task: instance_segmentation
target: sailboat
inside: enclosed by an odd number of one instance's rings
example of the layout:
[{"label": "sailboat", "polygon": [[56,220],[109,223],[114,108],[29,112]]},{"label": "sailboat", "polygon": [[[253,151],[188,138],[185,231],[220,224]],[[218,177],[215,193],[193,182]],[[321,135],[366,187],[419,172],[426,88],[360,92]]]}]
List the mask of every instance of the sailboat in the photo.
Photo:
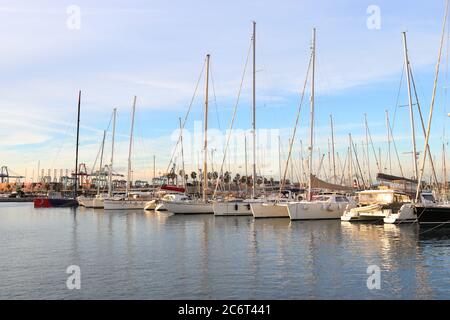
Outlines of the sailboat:
[{"label": "sailboat", "polygon": [[[418,188],[417,186],[415,209],[419,225],[424,226],[431,226],[434,228],[441,226],[450,226],[450,204],[440,203],[427,203],[423,201],[419,201],[421,193],[421,183],[425,167],[427,152],[423,152],[423,156],[417,182],[418,182]],[[429,149],[429,142],[434,106],[439,72],[439,68],[445,35],[449,5],[449,1],[447,0],[446,4],[441,36],[439,52],[436,67],[434,83],[431,102],[427,129],[425,137],[425,143],[424,150],[428,150],[428,154],[431,159],[431,153]]]},{"label": "sailboat", "polygon": [[[88,208],[104,208],[104,200],[112,197],[112,172],[114,155],[115,133],[116,120],[117,108],[113,108],[113,120],[112,139],[111,158],[110,163],[108,167],[108,194],[101,194],[98,185],[97,190],[97,194],[93,197],[89,197],[81,196],[77,198],[81,206]],[[103,154],[105,135],[104,135],[101,154],[99,174],[101,174],[102,166]]]},{"label": "sailboat", "polygon": [[[280,198],[275,201],[267,201],[263,203],[256,203],[251,205],[252,213],[255,218],[270,218],[279,217],[288,218],[289,216],[288,203],[295,205],[296,202],[291,202],[295,199],[290,192],[288,198]],[[313,133],[314,99],[314,78],[315,56],[315,28],[313,31],[311,53],[310,63],[312,67],[311,95],[311,116],[310,157],[309,159],[310,163],[310,168],[312,168],[312,151]],[[311,182],[310,184],[309,193],[311,193]],[[280,169],[280,180],[282,180],[281,173]],[[308,66],[307,78],[309,73],[309,68]],[[282,190],[282,185],[280,188],[280,195]],[[306,80],[305,81],[305,88],[306,86]],[[298,115],[297,118],[298,121]],[[286,167],[287,170],[287,164]]]},{"label": "sailboat", "polygon": [[252,195],[251,199],[238,199],[218,201],[214,201],[213,206],[214,214],[217,216],[241,216],[252,215],[251,204],[262,202],[262,199],[256,199],[256,125],[256,22],[253,22],[252,49],[253,47],[253,72],[252,101],[252,127],[253,149],[252,182],[253,180]]},{"label": "sailboat", "polygon": [[[99,179],[98,179],[97,192],[97,193],[94,197],[90,196],[84,196],[84,195],[77,197],[80,206],[83,206],[87,208],[102,208],[104,207],[103,202],[103,197],[100,193],[100,183]],[[103,132],[103,137],[101,147],[101,153],[98,173],[97,178],[99,178],[102,174],[103,166],[103,155],[105,139],[106,135],[106,131]]]},{"label": "sailboat", "polygon": [[77,117],[77,123],[76,146],[75,166],[74,181],[74,189],[72,198],[68,198],[62,197],[60,193],[50,192],[47,197],[39,197],[34,199],[34,208],[39,208],[62,207],[77,207],[79,204],[76,198],[77,197],[78,177],[78,158],[79,136],[80,117],[81,101],[81,89],[78,94]]},{"label": "sailboat", "polygon": [[207,192],[208,188],[207,167],[207,159],[208,155],[207,148],[208,114],[209,69],[210,63],[210,56],[208,53],[206,56],[206,65],[205,88],[205,97],[204,120],[204,150],[203,173],[203,192],[202,199],[197,199],[183,198],[183,200],[164,201],[164,207],[170,212],[177,214],[199,214],[214,213],[212,203],[208,201]]},{"label": "sailboat", "polygon": [[[113,198],[113,197],[103,200],[105,210],[113,210],[136,209],[144,209],[145,206],[149,199],[142,199],[137,196],[130,196],[131,176],[131,158],[133,138],[134,122],[136,103],[137,98],[138,97],[134,96],[132,108],[131,121],[130,140],[129,145],[128,164],[128,168],[126,190],[126,198]],[[110,189],[111,187],[111,178],[112,174],[111,169],[109,174],[110,180]]]},{"label": "sailboat", "polygon": [[289,202],[286,206],[289,216],[291,220],[339,219],[350,202],[347,197],[337,194],[323,194],[315,196],[312,195],[313,183],[322,182],[312,174],[313,163],[314,127],[314,114],[315,74],[316,46],[316,30],[314,27],[312,35],[312,47],[311,64],[312,68],[311,85],[310,114],[310,135],[309,158],[309,166],[310,172],[308,182],[308,201],[295,201]]}]

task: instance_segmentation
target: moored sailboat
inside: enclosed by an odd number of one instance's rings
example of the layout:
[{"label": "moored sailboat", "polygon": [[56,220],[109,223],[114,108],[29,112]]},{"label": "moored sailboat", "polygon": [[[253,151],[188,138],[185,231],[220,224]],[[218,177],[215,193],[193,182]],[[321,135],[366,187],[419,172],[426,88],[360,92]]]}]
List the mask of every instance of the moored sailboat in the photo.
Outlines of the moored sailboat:
[{"label": "moored sailboat", "polygon": [[69,198],[62,197],[60,193],[49,192],[48,197],[39,197],[34,199],[34,207],[37,208],[63,207],[78,207],[79,204],[76,198],[77,197],[78,177],[78,159],[79,137],[80,118],[81,100],[81,89],[78,94],[77,115],[77,123],[76,144],[75,167],[74,180],[74,184],[73,197]]}]

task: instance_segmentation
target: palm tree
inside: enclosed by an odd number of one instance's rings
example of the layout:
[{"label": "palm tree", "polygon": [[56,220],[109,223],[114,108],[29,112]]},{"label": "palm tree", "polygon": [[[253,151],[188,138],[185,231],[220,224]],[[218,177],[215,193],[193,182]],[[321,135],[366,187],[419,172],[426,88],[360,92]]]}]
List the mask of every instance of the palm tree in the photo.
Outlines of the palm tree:
[{"label": "palm tree", "polygon": [[191,175],[191,177],[194,182],[194,186],[196,183],[197,173],[194,171],[192,171],[190,177]]}]

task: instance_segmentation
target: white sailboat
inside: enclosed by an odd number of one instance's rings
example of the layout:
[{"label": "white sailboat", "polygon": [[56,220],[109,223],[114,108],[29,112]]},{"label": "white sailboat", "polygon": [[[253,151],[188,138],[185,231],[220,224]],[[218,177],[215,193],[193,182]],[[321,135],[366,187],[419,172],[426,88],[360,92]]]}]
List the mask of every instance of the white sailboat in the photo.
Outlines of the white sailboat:
[{"label": "white sailboat", "polygon": [[320,195],[314,197],[312,202],[292,202],[288,203],[288,209],[290,220],[317,220],[340,219],[344,212],[344,211],[356,206],[356,204],[350,200],[344,195],[334,194],[326,194]]},{"label": "white sailboat", "polygon": [[[114,210],[137,209],[144,209],[145,206],[149,199],[143,199],[137,195],[133,196],[130,196],[131,174],[131,157],[133,137],[134,121],[136,102],[137,97],[134,96],[133,104],[132,108],[130,138],[128,160],[128,169],[126,189],[126,198],[112,198],[104,199],[104,210]],[[110,186],[111,184],[111,177],[112,173],[110,167]]]},{"label": "white sailboat", "polygon": [[310,135],[309,158],[309,166],[310,172],[308,182],[308,201],[303,201],[289,202],[286,207],[291,220],[303,220],[326,219],[339,219],[350,202],[345,196],[335,195],[325,195],[314,197],[312,195],[312,182],[313,178],[312,171],[313,167],[314,133],[314,117],[315,71],[316,49],[316,29],[313,28],[312,36],[311,69],[311,88],[310,111]]},{"label": "white sailboat", "polygon": [[[78,197],[77,198],[78,201],[80,206],[83,206],[87,208],[103,208],[103,195],[100,194],[100,183],[98,180],[97,190],[97,194],[93,197],[88,197],[83,195]],[[99,178],[102,173],[103,165],[103,155],[106,132],[104,130],[101,148],[101,154],[100,158],[99,169],[97,177]]]},{"label": "white sailboat", "polygon": [[206,56],[206,65],[205,88],[205,97],[204,120],[204,150],[203,173],[203,195],[202,199],[187,199],[164,202],[164,207],[170,212],[177,214],[197,214],[214,213],[212,203],[208,201],[207,192],[208,188],[207,165],[207,159],[208,155],[207,148],[207,141],[208,119],[208,108],[209,74],[210,56],[208,53]]},{"label": "white sailboat", "polygon": [[252,127],[253,149],[252,179],[253,183],[252,188],[252,195],[251,199],[239,199],[220,201],[214,201],[213,206],[214,214],[217,216],[241,216],[252,215],[251,204],[254,203],[259,203],[263,201],[256,198],[256,149],[256,22],[253,22],[252,46],[253,52],[253,71],[252,100]]},{"label": "white sailboat", "polygon": [[[277,201],[252,204],[252,212],[255,218],[264,218],[281,217],[288,218],[289,216],[288,203],[295,205],[296,202],[290,202],[295,199],[291,199],[290,195],[288,199],[278,199]],[[312,168],[313,132],[314,110],[314,78],[315,56],[315,29],[313,29],[313,33],[310,64],[312,67],[311,94],[311,121],[310,144],[309,167]],[[311,180],[310,178],[309,190],[308,194],[311,195],[312,188],[311,185]],[[308,77],[309,71],[309,67],[308,65],[307,77]],[[297,126],[297,122],[296,124],[294,128],[294,133]],[[282,183],[280,189],[280,195],[282,190]],[[281,177],[281,171],[280,173],[280,180],[285,177]],[[307,82],[307,78],[305,80],[305,88]],[[285,170],[285,175],[288,165],[288,163]],[[298,119],[299,113],[297,116],[297,121]],[[290,146],[292,148],[292,141]],[[288,159],[289,162],[289,156]]]}]

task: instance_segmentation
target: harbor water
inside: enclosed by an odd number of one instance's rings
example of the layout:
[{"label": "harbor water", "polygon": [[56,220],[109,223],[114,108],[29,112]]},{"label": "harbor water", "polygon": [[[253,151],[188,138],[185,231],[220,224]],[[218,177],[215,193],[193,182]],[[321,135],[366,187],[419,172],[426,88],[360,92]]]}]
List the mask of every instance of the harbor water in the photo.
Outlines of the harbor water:
[{"label": "harbor water", "polygon": [[[107,211],[82,208],[74,209],[67,208],[35,209],[31,203],[0,203],[0,299],[450,299],[450,234],[420,228],[415,224],[392,225],[342,223],[338,221],[291,221],[287,219],[255,219],[251,217],[216,217],[212,215],[174,215],[166,212],[122,211]],[[80,267],[80,289],[68,290],[66,268],[74,265]],[[369,288],[368,281],[374,267],[379,269],[380,288]]]}]

